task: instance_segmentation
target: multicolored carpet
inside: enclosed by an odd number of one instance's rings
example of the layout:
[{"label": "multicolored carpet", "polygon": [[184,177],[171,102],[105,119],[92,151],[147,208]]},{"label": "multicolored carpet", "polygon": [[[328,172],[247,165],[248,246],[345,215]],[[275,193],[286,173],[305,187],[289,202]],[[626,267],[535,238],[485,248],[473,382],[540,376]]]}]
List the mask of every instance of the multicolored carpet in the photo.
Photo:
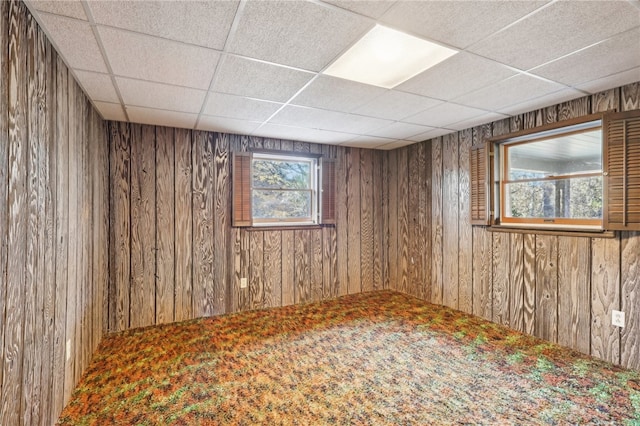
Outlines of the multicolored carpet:
[{"label": "multicolored carpet", "polygon": [[619,368],[472,316],[421,301],[399,293],[381,291],[344,297],[337,300],[202,319],[111,334],[105,338],[59,420],[60,425],[147,425],[282,424],[287,425],[364,424],[640,424],[640,373]]}]

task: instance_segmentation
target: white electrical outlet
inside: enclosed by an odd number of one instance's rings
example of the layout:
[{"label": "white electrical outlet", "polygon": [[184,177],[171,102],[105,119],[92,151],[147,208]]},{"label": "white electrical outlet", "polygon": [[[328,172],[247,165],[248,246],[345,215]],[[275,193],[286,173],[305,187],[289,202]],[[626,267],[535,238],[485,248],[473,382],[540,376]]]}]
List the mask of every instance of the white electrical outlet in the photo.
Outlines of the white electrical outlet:
[{"label": "white electrical outlet", "polygon": [[612,313],[612,325],[619,327],[624,328],[625,324],[625,313],[621,311],[613,310]]},{"label": "white electrical outlet", "polygon": [[71,354],[71,341],[70,339],[66,341],[66,360],[67,362],[70,358]]},{"label": "white electrical outlet", "polygon": [[245,288],[247,287],[247,278],[241,278],[240,281],[240,288],[244,289]]}]

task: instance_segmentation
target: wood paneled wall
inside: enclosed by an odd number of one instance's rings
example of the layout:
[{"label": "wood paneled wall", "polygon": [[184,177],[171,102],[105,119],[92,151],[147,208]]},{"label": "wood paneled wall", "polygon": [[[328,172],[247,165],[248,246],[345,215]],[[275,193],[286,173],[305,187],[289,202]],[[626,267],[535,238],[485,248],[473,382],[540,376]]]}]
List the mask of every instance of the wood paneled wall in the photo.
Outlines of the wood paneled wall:
[{"label": "wood paneled wall", "polygon": [[[640,109],[640,83],[635,83],[445,136],[390,152],[389,250],[391,287],[439,304],[443,304],[612,362],[636,369],[640,368],[640,232],[621,232],[614,238],[598,238],[545,235],[538,233],[514,233],[492,232],[486,228],[469,225],[469,147],[482,143],[486,138],[558,121],[611,110],[623,111]],[[626,327],[621,329],[611,325],[611,313],[613,309],[626,312]],[[426,228],[415,227],[424,211],[427,215]],[[425,193],[427,199],[422,198],[425,179],[431,179]],[[418,257],[425,254],[427,263],[414,263]],[[422,155],[426,166],[420,167],[415,164]],[[422,274],[416,277],[413,266]]]},{"label": "wood paneled wall", "polygon": [[49,425],[54,423],[90,359],[106,328],[105,304],[107,287],[108,231],[108,148],[104,123],[94,110],[22,2],[2,2],[0,8],[0,156],[0,425]]},{"label": "wood paneled wall", "polygon": [[[198,317],[326,299],[340,295],[388,287],[387,234],[388,167],[386,152],[208,132],[110,122],[108,128],[110,143],[110,280],[108,309],[109,329],[113,331]],[[257,230],[231,227],[231,152],[261,149],[318,153],[337,160],[337,226],[290,230]],[[248,288],[240,289],[240,278],[248,278]]]}]

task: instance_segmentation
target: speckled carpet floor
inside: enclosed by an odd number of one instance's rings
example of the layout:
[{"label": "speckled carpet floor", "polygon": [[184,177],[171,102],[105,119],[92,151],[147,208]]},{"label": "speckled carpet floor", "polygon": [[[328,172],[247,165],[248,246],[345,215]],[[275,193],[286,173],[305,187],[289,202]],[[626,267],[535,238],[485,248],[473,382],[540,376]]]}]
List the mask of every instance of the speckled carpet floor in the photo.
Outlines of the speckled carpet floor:
[{"label": "speckled carpet floor", "polygon": [[349,296],[330,301],[202,319],[111,334],[104,339],[58,422],[63,425],[206,425],[227,424],[241,425],[406,424],[640,424],[640,373],[622,369],[483,320],[388,290]]}]

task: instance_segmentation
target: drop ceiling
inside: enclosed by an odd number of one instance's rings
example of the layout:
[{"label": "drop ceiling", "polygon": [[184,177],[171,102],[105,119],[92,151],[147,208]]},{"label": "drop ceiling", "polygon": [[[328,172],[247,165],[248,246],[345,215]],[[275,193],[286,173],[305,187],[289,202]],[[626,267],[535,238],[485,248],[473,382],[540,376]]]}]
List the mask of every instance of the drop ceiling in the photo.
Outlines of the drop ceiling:
[{"label": "drop ceiling", "polygon": [[[359,147],[391,149],[640,80],[640,0],[596,1],[356,1],[343,0],[233,1],[30,1],[25,2],[103,118],[107,119]],[[377,23],[458,50],[457,54],[390,90],[327,76],[322,72]]]}]

